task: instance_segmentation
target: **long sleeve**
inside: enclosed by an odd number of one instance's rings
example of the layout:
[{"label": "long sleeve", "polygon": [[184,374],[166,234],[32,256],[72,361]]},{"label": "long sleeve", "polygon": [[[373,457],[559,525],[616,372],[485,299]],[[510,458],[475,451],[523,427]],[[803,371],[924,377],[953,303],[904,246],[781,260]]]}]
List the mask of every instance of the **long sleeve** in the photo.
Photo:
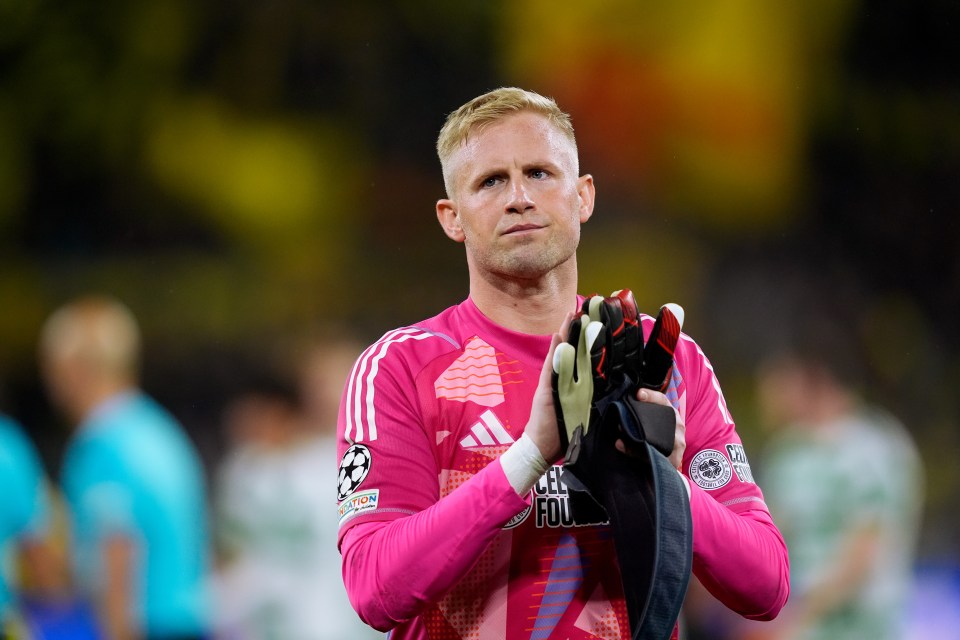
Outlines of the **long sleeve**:
[{"label": "long sleeve", "polygon": [[469,480],[430,507],[413,515],[390,521],[376,521],[359,524],[347,532],[342,543],[344,581],[352,604],[362,619],[372,627],[385,631],[417,615],[425,606],[437,602],[473,565],[508,520],[528,506],[528,502],[518,496],[509,483],[500,464],[491,463]]},{"label": "long sleeve", "polygon": [[736,428],[712,365],[701,349],[691,338],[682,333],[675,355],[674,383],[667,393],[685,419],[687,447],[684,454],[683,469],[690,481],[694,540],[693,571],[699,580],[714,596],[732,610],[750,619],[773,619],[786,602],[789,591],[789,563],[786,545],[765,504],[761,490],[754,480],[744,447]]},{"label": "long sleeve", "polygon": [[786,602],[789,592],[789,562],[786,545],[779,531],[766,510],[757,509],[735,512],[719,503],[694,483],[691,483],[691,507],[694,529],[694,550],[693,569],[696,576],[711,594],[732,610],[750,619],[765,620],[774,619]]}]

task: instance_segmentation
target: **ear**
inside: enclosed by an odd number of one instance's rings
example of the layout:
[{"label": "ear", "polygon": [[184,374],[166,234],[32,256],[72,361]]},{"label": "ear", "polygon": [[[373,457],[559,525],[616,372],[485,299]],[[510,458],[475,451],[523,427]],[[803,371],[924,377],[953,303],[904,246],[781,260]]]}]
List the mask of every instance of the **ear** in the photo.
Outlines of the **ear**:
[{"label": "ear", "polygon": [[593,212],[595,199],[595,187],[592,175],[586,174],[578,178],[578,194],[580,203],[579,210],[580,214],[579,218],[581,223],[587,222],[590,218]]},{"label": "ear", "polygon": [[436,206],[437,218],[446,235],[456,242],[464,242],[465,236],[460,221],[459,215],[454,201],[447,199],[442,199],[437,202]]}]

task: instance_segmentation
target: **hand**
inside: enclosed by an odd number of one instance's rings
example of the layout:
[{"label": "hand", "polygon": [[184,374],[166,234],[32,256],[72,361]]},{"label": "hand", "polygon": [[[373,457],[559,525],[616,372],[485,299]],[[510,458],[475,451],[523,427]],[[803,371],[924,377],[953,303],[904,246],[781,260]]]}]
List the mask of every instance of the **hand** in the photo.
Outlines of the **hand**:
[{"label": "hand", "polygon": [[628,288],[611,293],[609,297],[594,296],[585,300],[582,309],[593,321],[602,322],[605,332],[600,351],[604,357],[595,362],[595,400],[620,391],[625,377],[629,380],[631,389],[642,387],[664,392],[670,383],[674,352],[684,320],[683,308],[673,302],[660,307],[648,340],[644,343],[639,312],[635,298]]},{"label": "hand", "polygon": [[624,301],[616,293],[606,298],[594,296],[585,300],[581,311],[589,317],[589,324],[602,328],[602,338],[596,348],[591,344],[593,372],[594,399],[600,399],[619,389],[624,381],[624,376],[636,371],[640,366],[640,352],[637,346],[642,344],[642,335],[637,321],[636,306],[624,308]]},{"label": "hand", "polygon": [[604,323],[592,320],[585,314],[573,318],[569,324],[567,340],[555,347],[552,364],[552,389],[561,449],[568,454],[571,443],[585,436],[590,427],[596,381],[594,365],[604,360],[605,347],[597,341],[604,331]]},{"label": "hand", "polygon": [[[674,447],[668,459],[675,468],[682,473],[682,465],[683,455],[686,447],[685,432],[685,424],[680,415],[672,405],[664,394],[660,392],[647,389],[640,389],[637,394],[637,400],[669,407],[674,410],[676,418],[676,425],[674,439]],[[626,447],[622,440],[618,440],[615,445],[618,450],[626,453]]]},{"label": "hand", "polygon": [[537,446],[547,463],[552,464],[558,460],[564,452],[561,447],[556,411],[554,405],[552,378],[554,374],[553,364],[556,348],[566,340],[575,314],[571,312],[567,314],[558,332],[553,335],[549,351],[543,365],[537,388],[532,403],[530,417],[524,431]]}]

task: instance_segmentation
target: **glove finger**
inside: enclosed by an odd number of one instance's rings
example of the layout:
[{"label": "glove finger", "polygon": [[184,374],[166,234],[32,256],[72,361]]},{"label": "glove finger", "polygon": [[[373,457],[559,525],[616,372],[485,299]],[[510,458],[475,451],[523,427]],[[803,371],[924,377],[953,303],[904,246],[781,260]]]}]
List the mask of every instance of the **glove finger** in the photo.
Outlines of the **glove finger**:
[{"label": "glove finger", "polygon": [[607,394],[611,389],[611,382],[609,378],[608,355],[606,329],[602,322],[591,322],[587,327],[585,353],[589,359],[588,366],[590,367],[593,385],[592,398],[597,399]]},{"label": "glove finger", "polygon": [[604,300],[602,296],[594,295],[585,300],[582,306],[582,312],[590,317],[590,320],[595,321],[602,321],[601,314],[601,309]]},{"label": "glove finger", "polygon": [[596,344],[603,341],[599,338],[603,335],[604,329],[602,322],[589,321],[583,329],[576,356],[577,380],[578,388],[578,397],[584,401],[584,412],[582,416],[584,428],[588,429],[590,410],[595,394],[596,384],[593,363],[593,349]]},{"label": "glove finger", "polygon": [[673,303],[668,303],[663,306],[672,313],[677,320],[676,338],[674,338],[674,345],[679,338],[679,334],[682,329],[685,316],[684,309],[679,304]]},{"label": "glove finger", "polygon": [[683,308],[673,302],[661,307],[650,335],[644,348],[643,359],[642,386],[663,391],[669,383],[669,379],[673,365],[673,356],[679,337],[684,315]]},{"label": "glove finger", "polygon": [[565,404],[573,383],[574,363],[576,352],[575,348],[568,343],[561,343],[555,348],[552,365],[553,370],[552,385],[554,406],[558,427],[561,449],[564,453],[568,447],[571,433],[577,424],[570,424],[572,416],[568,418]]},{"label": "glove finger", "polygon": [[612,386],[619,386],[623,375],[625,360],[625,333],[624,316],[619,298],[609,297],[604,300],[601,314],[602,320],[607,329],[606,333],[607,347],[607,378]]},{"label": "glove finger", "polygon": [[[571,321],[566,343],[573,348],[574,355],[578,349],[579,351],[582,338],[581,334],[583,326],[583,316],[578,316]],[[578,371],[574,365],[571,370],[572,372],[572,376],[571,380],[576,381],[578,378]]]},{"label": "glove finger", "polygon": [[612,295],[620,300],[621,311],[623,315],[624,333],[623,344],[624,360],[623,373],[636,383],[640,380],[640,373],[643,367],[643,340],[639,317],[639,312],[636,301],[630,289],[615,291]]},{"label": "glove finger", "polygon": [[560,343],[554,350],[552,367],[555,374],[562,378],[566,378],[572,375],[573,369],[573,365],[576,349],[570,343]]},{"label": "glove finger", "polygon": [[594,321],[590,321],[587,326],[585,332],[585,346],[588,352],[592,351],[599,340],[603,339],[605,328],[603,322]]}]

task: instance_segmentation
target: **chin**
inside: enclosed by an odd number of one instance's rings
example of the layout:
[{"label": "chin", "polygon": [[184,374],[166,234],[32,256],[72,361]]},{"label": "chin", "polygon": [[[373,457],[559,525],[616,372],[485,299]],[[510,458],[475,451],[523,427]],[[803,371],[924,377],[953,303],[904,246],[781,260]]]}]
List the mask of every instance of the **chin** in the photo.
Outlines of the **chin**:
[{"label": "chin", "polygon": [[502,272],[516,278],[532,280],[541,278],[549,273],[563,262],[551,258],[550,254],[541,254],[534,256],[528,255],[512,260],[506,261],[502,266]]},{"label": "chin", "polygon": [[575,253],[575,247],[569,248],[554,243],[546,246],[541,244],[521,247],[514,247],[511,251],[489,252],[482,256],[475,256],[475,262],[482,270],[500,277],[510,279],[536,280],[548,274],[572,258]]}]

